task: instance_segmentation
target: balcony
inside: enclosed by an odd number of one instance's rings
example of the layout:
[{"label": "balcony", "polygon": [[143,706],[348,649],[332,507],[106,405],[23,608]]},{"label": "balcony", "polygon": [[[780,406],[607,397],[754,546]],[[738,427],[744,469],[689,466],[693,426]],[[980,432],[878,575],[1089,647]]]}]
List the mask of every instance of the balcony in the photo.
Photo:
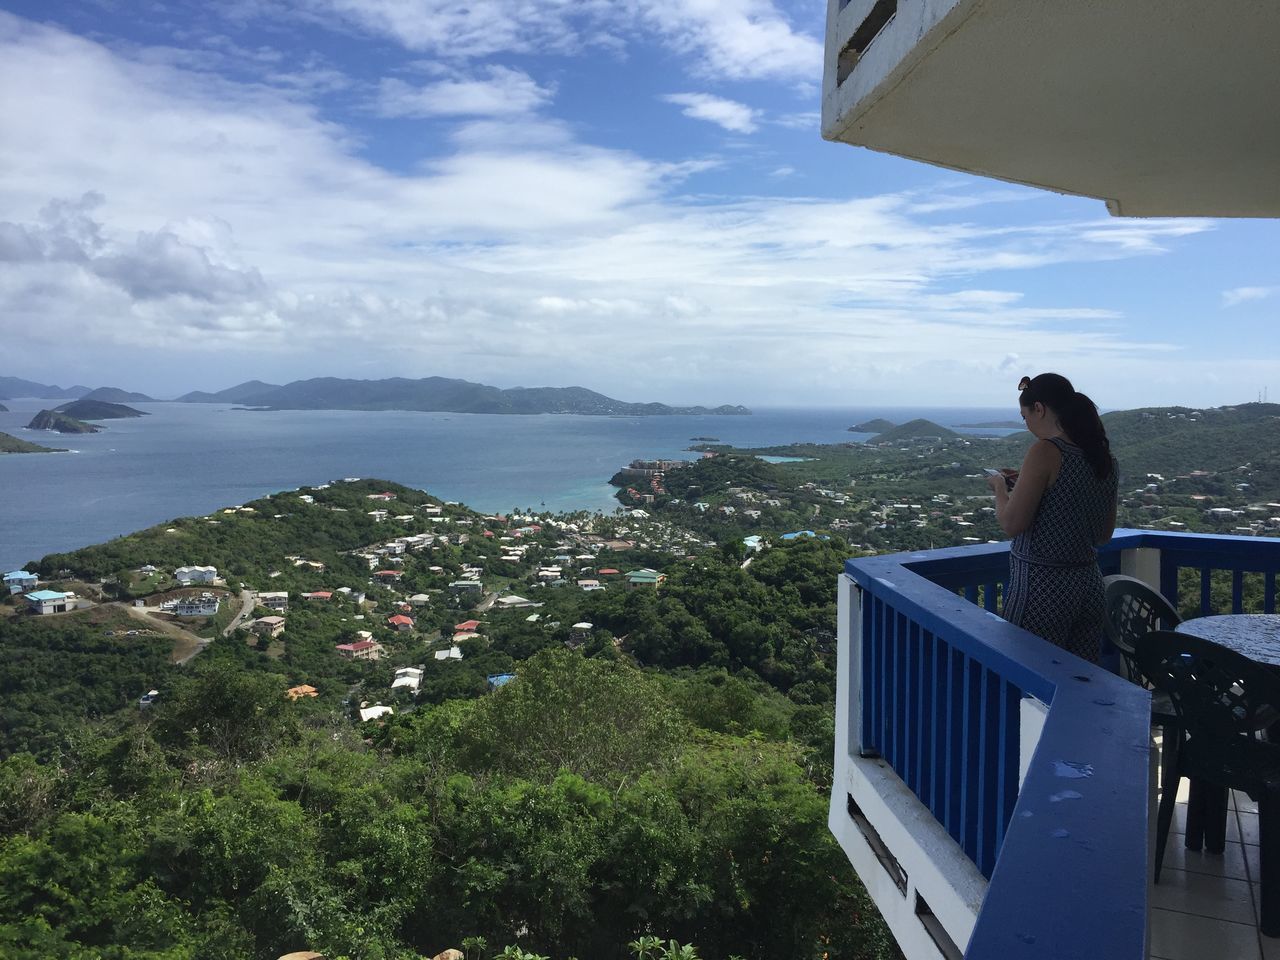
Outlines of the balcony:
[{"label": "balcony", "polygon": [[[1263,957],[1263,944],[1256,938],[1249,881],[1250,802],[1238,796],[1227,857],[1197,860],[1172,836],[1161,885],[1153,887],[1156,766],[1149,724],[1150,694],[1104,669],[1094,667],[1000,619],[997,613],[1008,574],[1007,543],[849,560],[840,581],[835,776],[828,822],[909,960],[1072,957],[1129,960],[1183,956],[1197,929],[1234,957]],[[1136,575],[1195,613],[1242,612],[1251,596],[1265,612],[1275,612],[1280,540],[1120,530],[1099,555],[1103,572]],[[1231,887],[1238,902],[1223,910],[1198,904],[1208,887]],[[1280,946],[1267,943],[1267,957],[1280,957]],[[1207,918],[1226,916],[1220,932]],[[1211,873],[1240,879],[1204,879]]]},{"label": "balcony", "polygon": [[1272,121],[1274,93],[1280,87],[1280,57],[1275,56],[1275,38],[1280,35],[1280,5],[1256,0],[1110,0],[1106,2],[1053,2],[1049,0],[828,0],[822,127],[823,137],[958,170],[1104,200],[1113,214],[1128,216],[1280,216],[1280,126]]}]

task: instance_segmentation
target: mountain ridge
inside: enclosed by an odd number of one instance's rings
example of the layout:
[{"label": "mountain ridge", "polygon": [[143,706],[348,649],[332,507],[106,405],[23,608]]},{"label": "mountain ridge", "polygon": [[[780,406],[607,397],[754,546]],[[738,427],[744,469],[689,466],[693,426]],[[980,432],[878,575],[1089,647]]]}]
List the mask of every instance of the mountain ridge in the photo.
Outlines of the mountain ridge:
[{"label": "mountain ridge", "polygon": [[740,405],[678,407],[656,402],[634,403],[618,400],[582,387],[517,387],[505,389],[464,380],[440,377],[361,380],[328,377],[301,380],[255,392],[250,389],[253,381],[213,394],[198,392],[178,398],[185,402],[235,402],[248,406],[272,409],[293,409],[410,410],[432,412],[511,414],[568,414],[616,416],[695,415],[749,415],[751,411]]}]

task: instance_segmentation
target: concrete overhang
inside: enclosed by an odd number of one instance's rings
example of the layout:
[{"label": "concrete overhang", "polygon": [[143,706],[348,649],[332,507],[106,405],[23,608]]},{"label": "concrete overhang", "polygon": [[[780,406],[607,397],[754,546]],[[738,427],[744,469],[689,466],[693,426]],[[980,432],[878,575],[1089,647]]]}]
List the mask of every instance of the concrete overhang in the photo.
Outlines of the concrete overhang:
[{"label": "concrete overhang", "polygon": [[1103,200],[1112,214],[1122,216],[1277,217],[1280,211],[1280,4],[1272,0],[829,0],[822,113],[823,137],[953,169]]}]

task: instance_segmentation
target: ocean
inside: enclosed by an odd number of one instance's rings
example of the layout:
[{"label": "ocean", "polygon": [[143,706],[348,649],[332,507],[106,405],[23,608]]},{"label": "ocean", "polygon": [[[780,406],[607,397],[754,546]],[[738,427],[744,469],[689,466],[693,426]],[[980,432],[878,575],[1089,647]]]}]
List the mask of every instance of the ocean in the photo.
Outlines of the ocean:
[{"label": "ocean", "polygon": [[[0,454],[0,571],[14,570],[45,555],[100,542],[179,516],[198,515],[271,493],[346,477],[374,477],[401,483],[488,512],[518,509],[612,511],[617,505],[607,478],[633,459],[693,457],[685,452],[694,437],[712,437],[742,448],[802,442],[831,443],[867,439],[847,427],[879,416],[898,423],[921,416],[947,426],[1009,420],[1017,410],[895,408],[763,409],[750,416],[606,417],[553,415],[519,416],[387,411],[242,411],[225,404],[135,403],[150,416],[104,422],[101,434],[67,435],[24,429],[36,412],[53,401],[4,400],[9,412],[0,412],[0,430],[30,441],[76,451],[63,454]],[[975,434],[1004,435],[1011,430],[966,430]]]}]

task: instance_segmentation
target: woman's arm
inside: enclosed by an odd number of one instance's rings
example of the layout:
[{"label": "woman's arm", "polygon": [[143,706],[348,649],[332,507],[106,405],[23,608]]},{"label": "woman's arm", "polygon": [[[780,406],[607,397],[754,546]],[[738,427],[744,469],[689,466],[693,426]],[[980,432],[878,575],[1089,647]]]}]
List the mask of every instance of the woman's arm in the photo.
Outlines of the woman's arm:
[{"label": "woman's arm", "polygon": [[996,497],[996,516],[1001,528],[1006,535],[1014,537],[1028,529],[1033,521],[1041,500],[1061,462],[1061,453],[1055,445],[1046,440],[1039,440],[1028,450],[1012,493],[1007,490],[1003,477],[990,477],[989,483]]}]

